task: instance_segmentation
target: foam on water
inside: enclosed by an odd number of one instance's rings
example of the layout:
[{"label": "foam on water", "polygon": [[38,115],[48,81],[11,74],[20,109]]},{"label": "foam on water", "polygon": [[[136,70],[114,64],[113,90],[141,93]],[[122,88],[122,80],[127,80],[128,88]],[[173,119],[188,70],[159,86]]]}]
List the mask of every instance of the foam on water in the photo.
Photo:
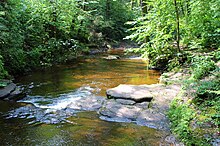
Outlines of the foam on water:
[{"label": "foam on water", "polygon": [[65,94],[61,94],[59,97],[55,98],[51,97],[35,96],[28,96],[17,102],[26,103],[28,104],[24,106],[13,110],[8,112],[8,113],[5,118],[22,118],[31,119],[33,120],[29,123],[32,124],[38,122],[42,123],[53,124],[59,123],[62,122],[67,122],[66,118],[73,116],[79,111],[79,108],[69,107],[70,104],[75,104],[82,100],[87,100],[85,99],[92,97],[90,96],[94,96],[93,93],[96,89],[92,88],[88,86],[83,86],[75,91]]},{"label": "foam on water", "polygon": [[59,97],[55,98],[51,97],[35,96],[28,96],[23,99],[17,102],[27,103],[30,103],[34,105],[36,107],[46,109],[54,109],[59,110],[64,109],[71,103],[79,100],[84,98],[88,98],[88,96],[92,95],[95,89],[88,86],[84,86],[80,88],[73,92],[72,92],[65,94],[61,94]]}]

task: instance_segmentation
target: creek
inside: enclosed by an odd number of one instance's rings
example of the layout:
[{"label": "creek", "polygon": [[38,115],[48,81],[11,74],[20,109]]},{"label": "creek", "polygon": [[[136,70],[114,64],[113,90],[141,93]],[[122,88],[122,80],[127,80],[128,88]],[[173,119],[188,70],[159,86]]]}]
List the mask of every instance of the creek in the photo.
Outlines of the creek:
[{"label": "creek", "polygon": [[[147,63],[140,59],[130,59],[122,55],[120,60],[112,60],[102,59],[106,54],[93,56],[82,57],[77,60],[67,64],[54,66],[40,71],[36,71],[16,79],[15,83],[25,90],[27,96],[17,101],[0,101],[0,137],[1,145],[75,145],[96,145],[127,145],[149,145],[155,146],[160,145],[161,139],[165,137],[168,133],[160,130],[137,125],[132,123],[109,122],[100,119],[98,114],[93,111],[80,110],[68,108],[69,104],[80,98],[88,98],[92,96],[99,96],[106,99],[105,93],[106,89],[114,87],[120,84],[131,84],[135,85],[146,84],[151,84],[158,83],[158,78],[160,77],[160,73],[156,71],[147,69]],[[115,55],[115,52],[110,53]]]}]

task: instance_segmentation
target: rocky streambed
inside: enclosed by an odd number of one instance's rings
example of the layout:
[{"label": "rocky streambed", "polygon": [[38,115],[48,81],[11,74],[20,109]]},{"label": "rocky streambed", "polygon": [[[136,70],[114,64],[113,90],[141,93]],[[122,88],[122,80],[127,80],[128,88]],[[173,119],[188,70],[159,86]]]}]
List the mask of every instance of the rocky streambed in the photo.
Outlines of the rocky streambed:
[{"label": "rocky streambed", "polygon": [[169,107],[169,104],[174,97],[176,97],[180,89],[180,85],[171,85],[167,86],[160,84],[155,84],[151,85],[119,85],[118,87],[107,90],[107,95],[110,99],[105,100],[98,112],[101,116],[99,118],[110,121],[125,122],[133,122],[139,125],[146,126],[162,130],[169,130],[169,122],[167,116],[166,118],[166,113]]},{"label": "rocky streambed", "polygon": [[64,94],[60,97],[57,101],[53,99],[49,100],[44,98],[40,96],[38,98],[29,96],[17,102],[26,103],[30,103],[23,107],[14,110],[10,112],[8,118],[18,117],[22,118],[32,116],[29,118],[38,117],[36,120],[37,122],[48,123],[54,123],[65,122],[67,118],[81,111],[96,111],[99,115],[102,120],[117,122],[128,122],[135,123],[139,125],[157,129],[162,130],[169,131],[169,121],[166,115],[167,110],[169,109],[169,105],[172,99],[177,96],[180,89],[180,85],[174,85],[176,84],[166,86],[162,84],[155,84],[151,85],[120,85],[115,88],[108,89],[106,93],[108,98],[106,98],[92,94],[93,88],[87,87],[83,87],[72,93]]},{"label": "rocky streambed", "polygon": [[22,96],[22,91],[18,86],[17,88],[16,84],[9,80],[0,80],[0,83],[3,83],[1,84],[5,86],[0,87],[0,99],[9,100],[16,100],[21,94]]},{"label": "rocky streambed", "polygon": [[[7,137],[12,133],[18,137],[24,138],[17,133],[17,130],[12,130],[12,128],[16,129],[18,125],[24,125],[27,130],[20,130],[24,134],[25,140],[17,140],[22,143],[31,139],[33,144],[37,140],[42,141],[42,139],[48,143],[47,139],[35,135],[30,138],[28,131],[33,129],[33,133],[37,133],[41,130],[40,135],[50,132],[46,127],[53,127],[59,134],[53,135],[71,139],[71,143],[78,140],[77,144],[81,143],[86,144],[89,140],[94,146],[94,143],[105,143],[106,139],[114,141],[106,142],[110,145],[118,144],[122,140],[121,137],[126,138],[122,143],[128,142],[133,143],[129,145],[146,145],[172,144],[176,143],[175,137],[170,134],[169,125],[169,121],[166,115],[170,102],[179,93],[180,85],[176,84],[170,85],[158,84],[159,72],[146,69],[146,63],[141,60],[126,59],[112,60],[100,57],[101,58],[88,58],[84,59],[74,66],[70,65],[59,66],[43,72],[37,72],[27,76],[23,77],[17,81],[18,86],[25,89],[26,96],[16,102],[4,101],[0,102],[3,105],[0,111],[2,129],[7,132],[1,133],[1,137],[5,137],[3,143],[10,141]],[[89,118],[80,117],[83,113],[90,115]],[[96,123],[92,129],[84,129],[83,127],[90,127]],[[143,133],[140,136],[133,137],[138,133]],[[78,138],[72,138],[72,135],[78,135]],[[122,133],[120,139],[117,134]],[[62,130],[62,126],[67,128],[68,129]],[[101,125],[102,129],[96,131]],[[119,125],[116,130],[114,125]],[[48,140],[53,140],[50,136]],[[79,124],[82,119],[83,123]],[[85,137],[81,137],[84,133]],[[101,134],[103,137],[99,139]],[[96,113],[95,116],[91,113]],[[63,141],[68,143],[68,140]],[[149,143],[150,139],[153,142]],[[18,143],[15,140],[14,144]],[[148,132],[144,131],[146,128]]]}]

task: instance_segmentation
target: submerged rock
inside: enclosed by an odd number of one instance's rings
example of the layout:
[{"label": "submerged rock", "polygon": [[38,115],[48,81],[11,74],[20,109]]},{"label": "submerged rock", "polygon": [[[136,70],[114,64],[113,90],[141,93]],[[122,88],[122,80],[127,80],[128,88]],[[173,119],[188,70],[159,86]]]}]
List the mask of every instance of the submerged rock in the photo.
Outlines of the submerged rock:
[{"label": "submerged rock", "polygon": [[67,108],[70,108],[76,110],[91,111],[96,111],[101,108],[105,100],[105,98],[98,96],[91,96],[89,97],[84,98],[80,98],[76,99],[73,103],[72,101],[68,106],[67,104]]},{"label": "submerged rock", "polygon": [[[166,86],[159,84],[154,85],[142,85],[138,86],[130,85],[125,87],[131,87],[132,91],[131,93],[139,93],[143,94],[146,93],[152,97],[155,97],[150,102],[142,100],[133,100],[132,97],[136,94],[134,94],[128,98],[107,99],[103,97],[92,94],[94,89],[87,87],[80,88],[72,93],[63,94],[55,100],[52,98],[46,99],[43,97],[31,97],[29,96],[19,101],[19,102],[30,103],[32,104],[14,110],[10,112],[8,118],[12,118],[16,117],[21,118],[34,118],[33,122],[48,123],[53,123],[65,122],[66,118],[74,115],[78,112],[83,111],[96,111],[100,115],[100,119],[108,121],[121,122],[131,122],[140,125],[162,130],[169,131],[169,122],[166,113],[169,107],[169,104],[174,97],[178,94],[180,87],[179,85],[172,85]],[[125,88],[121,91],[127,92]]]},{"label": "submerged rock", "polygon": [[62,110],[50,109],[46,109],[35,107],[35,106],[31,104],[27,104],[26,106],[20,107],[9,112],[7,116],[6,117],[7,119],[14,118],[28,119],[30,120],[29,124],[43,123],[50,124],[55,124],[63,122],[69,122],[65,119],[71,116],[74,116],[78,111],[72,109],[68,109],[68,108]]},{"label": "submerged rock", "polygon": [[103,57],[103,59],[110,60],[116,60],[121,58],[117,55],[108,55],[107,57]]}]

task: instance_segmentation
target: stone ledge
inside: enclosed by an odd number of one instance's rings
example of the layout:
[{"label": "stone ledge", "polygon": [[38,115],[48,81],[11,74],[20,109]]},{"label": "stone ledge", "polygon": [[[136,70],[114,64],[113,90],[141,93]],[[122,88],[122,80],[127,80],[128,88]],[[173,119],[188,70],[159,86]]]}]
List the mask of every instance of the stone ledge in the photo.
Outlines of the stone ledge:
[{"label": "stone ledge", "polygon": [[10,93],[12,93],[16,88],[16,84],[12,83],[11,83],[5,87],[0,89],[0,99],[3,99],[10,95]]},{"label": "stone ledge", "polygon": [[148,90],[150,86],[138,85],[128,85],[122,84],[114,88],[109,89],[106,91],[107,97],[108,98],[121,99],[132,100],[136,102],[150,101],[149,102],[153,99],[153,96],[149,90]]}]

